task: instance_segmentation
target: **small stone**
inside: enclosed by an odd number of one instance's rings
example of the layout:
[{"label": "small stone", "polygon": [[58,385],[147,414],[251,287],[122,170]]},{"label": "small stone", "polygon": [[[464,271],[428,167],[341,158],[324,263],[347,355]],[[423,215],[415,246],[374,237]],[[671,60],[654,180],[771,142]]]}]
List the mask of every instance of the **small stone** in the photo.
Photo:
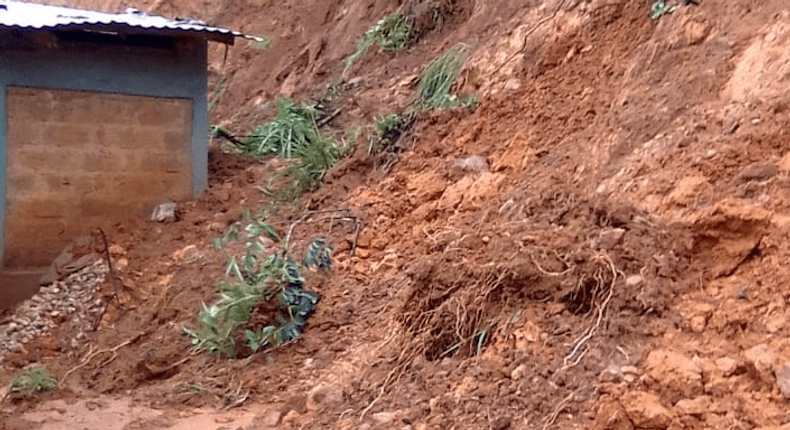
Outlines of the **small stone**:
[{"label": "small stone", "polygon": [[283,416],[281,422],[282,426],[286,427],[287,426],[291,426],[295,421],[299,419],[300,415],[299,413],[294,410],[291,410]]},{"label": "small stone", "polygon": [[511,378],[513,381],[517,381],[521,379],[526,375],[527,371],[527,367],[525,364],[521,364],[515,368],[511,373]]},{"label": "small stone", "polygon": [[717,155],[717,151],[712,149],[708,149],[703,156],[703,159],[710,159],[716,156]]},{"label": "small stone", "polygon": [[704,316],[697,315],[691,318],[690,323],[691,330],[696,333],[701,333],[705,330],[706,324],[706,320]]},{"label": "small stone", "polygon": [[628,374],[637,375],[640,373],[638,368],[635,366],[624,366],[620,369],[623,374]]},{"label": "small stone", "polygon": [[178,220],[177,204],[173,202],[166,202],[168,203],[163,203],[156,206],[151,216],[151,221],[169,223],[174,222]]},{"label": "small stone", "polygon": [[280,421],[282,417],[282,411],[275,409],[273,409],[261,415],[257,416],[254,420],[255,428],[261,427],[265,428],[270,427],[275,427],[280,424]]},{"label": "small stone", "polygon": [[126,255],[126,251],[122,246],[115,244],[108,246],[108,252],[113,256],[122,256]]},{"label": "small stone", "polygon": [[778,168],[773,162],[767,161],[762,161],[751,164],[742,170],[737,179],[742,182],[757,181],[763,181],[769,179],[778,174]]},{"label": "small stone", "polygon": [[712,402],[710,396],[700,396],[694,399],[684,399],[677,402],[674,409],[681,415],[693,415],[700,416],[710,412]]},{"label": "small stone", "polygon": [[768,318],[765,323],[766,329],[769,333],[774,334],[781,330],[786,324],[786,320],[785,315],[780,314],[778,315],[774,315]]},{"label": "small stone", "polygon": [[623,381],[623,375],[620,368],[614,365],[610,365],[610,366],[603,370],[599,376],[599,381],[603,383],[615,383]]},{"label": "small stone", "polygon": [[637,391],[626,393],[622,401],[623,406],[628,416],[635,427],[643,429],[665,429],[672,423],[672,413],[663,405],[658,397],[650,393]]},{"label": "small stone", "polygon": [[611,249],[620,243],[625,233],[625,229],[619,228],[611,228],[601,231],[599,235],[600,245],[601,249]]},{"label": "small stone", "polygon": [[631,275],[633,276],[629,276],[626,280],[626,286],[630,288],[634,288],[639,286],[643,284],[644,282],[644,278],[640,275]]},{"label": "small stone", "polygon": [[10,322],[7,327],[8,332],[12,332],[18,330],[19,326],[16,322]]},{"label": "small stone", "polygon": [[722,357],[715,361],[716,368],[722,372],[723,376],[730,376],[736,371],[737,367],[737,363],[734,359],[727,357]]},{"label": "small stone", "polygon": [[786,364],[776,371],[775,373],[777,384],[782,394],[786,399],[790,399],[790,363],[786,363]]},{"label": "small stone", "polygon": [[760,344],[744,352],[744,356],[748,362],[752,363],[759,371],[763,372],[771,370],[775,362],[776,358],[775,354],[769,349],[768,345],[764,344]]},{"label": "small stone", "polygon": [[371,417],[376,423],[381,425],[385,425],[389,424],[395,420],[396,413],[392,412],[379,412],[371,415]]},{"label": "small stone", "polygon": [[627,374],[623,376],[623,381],[629,384],[630,384],[636,381],[637,377],[636,375],[632,374]]}]

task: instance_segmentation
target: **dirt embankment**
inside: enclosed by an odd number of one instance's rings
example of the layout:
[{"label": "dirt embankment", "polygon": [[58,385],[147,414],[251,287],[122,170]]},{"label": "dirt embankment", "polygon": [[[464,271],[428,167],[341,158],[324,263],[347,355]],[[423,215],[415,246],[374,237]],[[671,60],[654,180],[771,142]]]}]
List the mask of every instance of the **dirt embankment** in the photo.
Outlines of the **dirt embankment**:
[{"label": "dirt embankment", "polygon": [[[636,429],[779,428],[790,421],[786,408],[790,390],[787,272],[788,242],[787,132],[790,122],[786,85],[790,15],[782,1],[703,2],[651,21],[646,2],[592,0],[565,7],[525,39],[538,21],[553,15],[555,2],[453,2],[446,23],[404,54],[367,56],[352,72],[362,78],[344,94],[340,126],[369,121],[372,115],[396,111],[407,103],[422,64],[456,42],[467,43],[471,56],[458,87],[481,95],[479,107],[423,114],[402,142],[408,148],[385,174],[361,146],[327,175],[323,187],[270,220],[282,231],[307,210],[347,209],[364,224],[357,238],[354,226],[319,218],[296,231],[295,249],[317,234],[327,234],[336,249],[332,275],[310,281],[322,300],[300,341],[253,357],[249,363],[192,355],[179,327],[192,324],[202,301],[210,300],[225,257],[210,242],[240,216],[240,207],[260,207],[266,198],[258,190],[278,164],[212,153],[211,187],[203,197],[186,205],[182,220],[170,226],[126,225],[109,234],[129,264],[120,272],[124,290],[88,342],[72,350],[66,333],[43,339],[5,363],[6,375],[31,362],[43,362],[59,380],[78,365],[56,396],[78,399],[100,394],[134,397],[148,408],[123,424],[128,428],[159,428],[179,425],[195,406],[238,406],[223,418],[241,428],[561,428]],[[188,14],[253,33],[274,35],[270,50],[241,45],[213,60],[213,83],[225,82],[214,118],[241,130],[267,115],[257,106],[279,94],[314,95],[341,76],[340,59],[352,51],[354,38],[393,6],[383,2],[316,1],[308,14],[291,2],[228,2],[215,10],[190,3],[148,2],[141,9]],[[5,416],[28,422],[41,421],[42,408],[23,402]],[[111,350],[88,361],[98,349]]]}]

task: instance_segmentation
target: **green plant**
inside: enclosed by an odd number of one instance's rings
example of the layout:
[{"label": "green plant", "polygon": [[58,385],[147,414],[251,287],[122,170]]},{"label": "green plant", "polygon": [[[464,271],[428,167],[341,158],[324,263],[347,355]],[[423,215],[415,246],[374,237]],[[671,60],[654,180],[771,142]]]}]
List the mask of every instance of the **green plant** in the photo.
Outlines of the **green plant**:
[{"label": "green plant", "polygon": [[298,148],[292,156],[296,159],[284,169],[281,174],[289,178],[288,183],[278,196],[281,200],[293,200],[303,193],[315,189],[320,183],[324,175],[342,156],[348,152],[349,146],[328,137],[319,135],[316,139]]},{"label": "green plant", "polygon": [[254,42],[253,47],[254,49],[259,50],[264,50],[268,48],[271,44],[272,42],[273,41],[271,37],[267,36],[263,36],[258,40]]},{"label": "green plant", "polygon": [[356,47],[356,51],[350,56],[343,60],[346,70],[349,70],[355,62],[362,58],[373,45],[377,45],[380,51],[398,52],[404,49],[411,41],[413,34],[413,29],[412,25],[406,17],[399,12],[396,12],[381,18],[375,25],[371,26],[357,42]]},{"label": "green plant", "polygon": [[651,16],[650,14],[651,19],[657,19],[666,14],[670,13],[674,11],[674,7],[670,7],[666,5],[665,1],[661,0],[657,0],[652,4],[651,9]]},{"label": "green plant", "polygon": [[[225,237],[216,240],[215,245],[220,248],[243,237],[244,253],[238,257],[231,256],[228,262],[224,280],[220,283],[218,299],[211,305],[203,304],[197,319],[197,327],[193,330],[182,328],[183,332],[190,337],[192,345],[197,349],[229,357],[236,356],[236,337],[244,327],[243,335],[248,347],[253,353],[268,345],[277,345],[296,339],[302,332],[305,322],[312,312],[319,298],[315,293],[303,290],[304,278],[300,273],[312,267],[326,271],[330,270],[332,248],[326,245],[322,238],[315,239],[307,249],[305,258],[301,265],[288,258],[283,247],[281,257],[277,249],[267,250],[262,239],[267,237],[277,243],[281,240],[271,226],[257,219],[249,220],[249,214],[245,212],[246,224],[237,223],[231,226]],[[275,325],[270,325],[254,330],[247,327],[250,316],[255,307],[276,297],[278,313]]]},{"label": "green plant", "polygon": [[417,89],[417,95],[411,109],[417,111],[457,107],[460,103],[458,98],[450,92],[452,85],[459,75],[466,60],[466,48],[462,45],[456,45],[427,64],[421,73]]},{"label": "green plant", "polygon": [[289,97],[283,97],[276,102],[276,116],[269,121],[253,129],[250,135],[239,146],[239,150],[243,153],[254,156],[260,156],[268,154],[276,154],[284,158],[292,158],[298,149],[321,138],[315,122],[321,112],[312,105],[302,104],[295,104]]},{"label": "green plant", "polygon": [[45,367],[38,366],[28,370],[22,375],[17,376],[13,378],[10,384],[10,392],[17,392],[26,394],[53,389],[57,386],[57,381],[51,377]]},{"label": "green plant", "polygon": [[370,137],[369,141],[368,154],[379,151],[386,142],[397,140],[401,133],[404,125],[404,119],[401,115],[393,114],[375,116],[374,123],[374,130]]}]

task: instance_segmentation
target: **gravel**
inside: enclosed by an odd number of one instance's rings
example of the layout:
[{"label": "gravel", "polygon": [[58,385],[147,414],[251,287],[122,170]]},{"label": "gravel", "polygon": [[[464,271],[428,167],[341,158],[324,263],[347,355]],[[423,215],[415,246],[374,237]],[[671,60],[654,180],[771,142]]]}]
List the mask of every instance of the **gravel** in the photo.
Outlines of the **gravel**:
[{"label": "gravel", "polygon": [[80,344],[79,339],[86,339],[85,332],[91,329],[104,310],[104,301],[96,296],[104,280],[107,269],[106,265],[101,259],[61,280],[43,287],[30,299],[17,305],[14,315],[0,322],[0,361],[10,353],[21,350],[25,344],[35,339],[50,334],[55,327],[74,334],[68,347],[75,348]]}]

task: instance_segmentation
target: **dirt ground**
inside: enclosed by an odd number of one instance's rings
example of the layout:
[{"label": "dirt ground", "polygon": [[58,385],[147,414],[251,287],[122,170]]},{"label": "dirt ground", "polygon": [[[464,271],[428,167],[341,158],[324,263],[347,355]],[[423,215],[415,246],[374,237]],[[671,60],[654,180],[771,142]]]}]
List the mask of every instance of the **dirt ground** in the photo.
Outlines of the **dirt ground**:
[{"label": "dirt ground", "polygon": [[[157,14],[190,16],[273,39],[267,50],[242,42],[226,51],[212,47],[210,89],[219,95],[211,120],[241,135],[272,112],[265,105],[282,93],[300,99],[316,98],[345,78],[336,127],[370,124],[374,115],[398,111],[407,104],[422,65],[451,46],[464,42],[470,55],[457,88],[480,97],[477,108],[424,113],[401,142],[405,149],[389,170],[369,156],[363,141],[325,177],[322,187],[291,205],[284,205],[268,220],[282,233],[307,212],[312,218],[295,230],[293,248],[300,251],[314,235],[325,234],[335,249],[332,273],[310,281],[322,299],[299,341],[235,361],[192,352],[180,328],[193,326],[202,302],[211,301],[228,257],[211,244],[241,217],[241,208],[261,209],[269,198],[260,191],[281,164],[278,160],[252,160],[211,148],[209,189],[195,201],[184,203],[182,218],[174,224],[124,224],[106,233],[125,263],[120,273],[121,292],[106,283],[104,295],[116,294],[96,331],[79,348],[71,348],[67,331],[37,340],[3,362],[0,381],[4,385],[30,363],[44,364],[62,388],[34,399],[5,399],[0,429],[40,428],[195,429],[326,428],[353,429],[785,429],[790,423],[790,292],[787,288],[790,226],[789,77],[790,6],[781,0],[702,1],[651,21],[650,2],[623,0],[544,1],[448,1],[446,20],[402,54],[370,54],[344,76],[341,59],[352,52],[357,35],[398,5],[382,1],[314,0],[308,9],[298,1],[141,1],[136,7]],[[322,214],[343,208],[361,222],[361,230]],[[117,1],[73,1],[76,5],[116,10]],[[466,160],[474,155],[486,161],[472,170]]]}]

